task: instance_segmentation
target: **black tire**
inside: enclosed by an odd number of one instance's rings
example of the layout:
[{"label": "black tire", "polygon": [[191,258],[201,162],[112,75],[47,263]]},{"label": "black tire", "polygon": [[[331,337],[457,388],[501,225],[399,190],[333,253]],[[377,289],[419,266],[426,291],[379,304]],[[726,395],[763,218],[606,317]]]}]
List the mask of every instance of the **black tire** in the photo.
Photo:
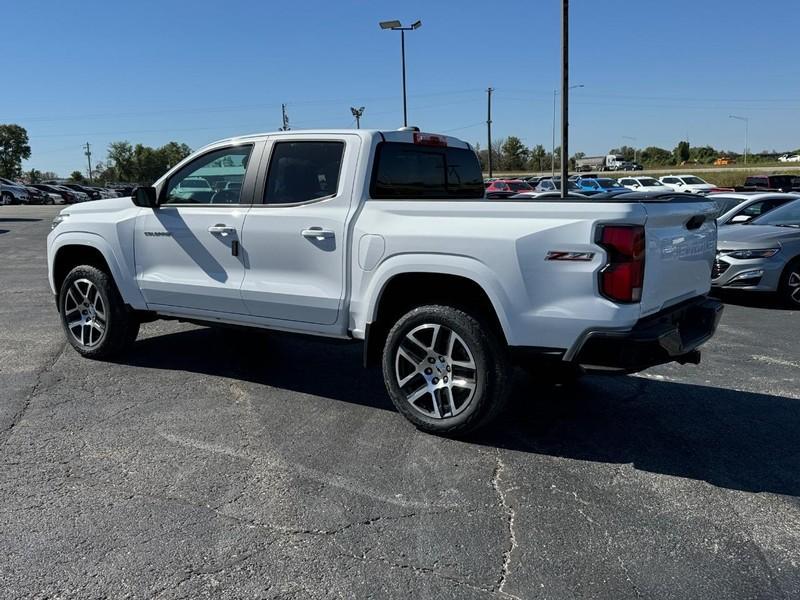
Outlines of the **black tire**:
[{"label": "black tire", "polygon": [[0,196],[0,205],[9,205],[13,204],[13,198],[10,193],[4,192]]},{"label": "black tire", "polygon": [[[92,266],[80,265],[71,270],[62,283],[59,295],[58,307],[61,323],[68,341],[78,353],[88,358],[97,359],[107,359],[119,354],[132,345],[138,334],[140,324],[134,312],[126,306],[112,278],[104,272]],[[70,327],[70,324],[82,319],[92,319],[104,328],[101,334],[95,326],[88,324]],[[87,304],[82,302],[82,290],[86,290]],[[92,298],[96,303],[98,295],[100,303],[90,308]],[[102,312],[104,319],[100,318]]]},{"label": "black tire", "polygon": [[[385,384],[390,397],[398,411],[421,430],[439,435],[460,436],[486,427],[501,413],[509,398],[513,372],[507,346],[489,319],[480,314],[470,314],[454,307],[441,305],[428,305],[415,308],[398,319],[389,332],[384,346],[382,365]],[[398,358],[402,347],[404,351],[413,353],[419,368],[413,369],[411,361]],[[414,338],[429,344],[429,351],[422,350],[421,346],[410,342],[408,336],[415,331]],[[405,362],[408,373],[403,374],[403,379],[415,373],[412,378],[401,386],[399,369]],[[426,392],[417,400],[421,405],[411,403],[407,397],[432,388],[434,393]],[[431,411],[438,411],[438,417],[423,410],[425,402],[431,405]],[[433,330],[444,331],[447,336],[440,339],[434,337]],[[447,350],[452,333],[456,334],[456,342]],[[468,362],[474,365],[474,370],[460,365]],[[427,340],[423,335],[431,329],[431,339]],[[442,390],[435,385],[449,387],[447,392]],[[464,389],[463,385],[473,386],[469,390]],[[431,357],[435,359],[427,369]]]},{"label": "black tire", "polygon": [[782,302],[788,307],[800,309],[800,256],[789,262],[782,273],[778,289],[779,296]]}]

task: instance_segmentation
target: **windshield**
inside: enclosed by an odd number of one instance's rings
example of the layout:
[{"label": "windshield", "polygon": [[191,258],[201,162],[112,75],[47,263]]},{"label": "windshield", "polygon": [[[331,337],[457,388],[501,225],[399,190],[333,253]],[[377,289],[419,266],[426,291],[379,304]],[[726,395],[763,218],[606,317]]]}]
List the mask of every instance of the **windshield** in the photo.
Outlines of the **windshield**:
[{"label": "windshield", "polygon": [[663,184],[655,179],[651,178],[642,178],[638,180],[642,186],[649,187],[661,187]]},{"label": "windshield", "polygon": [[755,218],[748,222],[748,224],[759,225],[793,226],[800,227],[800,200],[795,200],[777,208],[776,208]]},{"label": "windshield", "polygon": [[512,191],[529,191],[533,189],[528,183],[520,181],[512,181],[507,183]]},{"label": "windshield", "polygon": [[685,184],[692,185],[704,185],[708,183],[697,177],[693,177],[689,176],[691,177],[686,177],[682,178]]}]

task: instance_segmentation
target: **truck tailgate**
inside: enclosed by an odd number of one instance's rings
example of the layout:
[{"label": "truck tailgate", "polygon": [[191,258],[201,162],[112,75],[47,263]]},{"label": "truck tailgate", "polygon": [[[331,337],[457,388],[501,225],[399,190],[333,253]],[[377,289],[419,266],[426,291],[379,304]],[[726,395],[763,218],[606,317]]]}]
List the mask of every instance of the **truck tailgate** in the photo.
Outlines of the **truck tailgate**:
[{"label": "truck tailgate", "polygon": [[647,246],[641,304],[641,315],[646,316],[687,299],[707,293],[710,289],[711,271],[716,249],[717,227],[714,217],[715,205],[712,201],[642,202],[646,210],[645,237]]}]

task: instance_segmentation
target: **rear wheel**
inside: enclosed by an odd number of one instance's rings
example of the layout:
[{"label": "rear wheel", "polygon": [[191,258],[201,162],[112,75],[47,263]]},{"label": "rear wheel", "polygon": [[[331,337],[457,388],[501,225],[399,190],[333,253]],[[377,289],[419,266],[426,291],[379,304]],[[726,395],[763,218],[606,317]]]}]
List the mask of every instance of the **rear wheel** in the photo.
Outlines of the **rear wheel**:
[{"label": "rear wheel", "polygon": [[472,315],[451,306],[430,305],[417,308],[403,315],[389,331],[383,353],[383,375],[388,392],[398,411],[419,428],[425,431],[445,435],[462,435],[488,425],[500,412],[507,402],[511,382],[512,370],[507,348],[493,326],[480,315]]},{"label": "rear wheel", "polygon": [[9,205],[13,203],[13,199],[11,195],[7,192],[3,192],[0,196],[0,205]]},{"label": "rear wheel", "polygon": [[100,359],[108,358],[123,351],[134,342],[138,334],[139,322],[135,315],[124,303],[113,281],[109,275],[93,266],[77,266],[67,275],[61,287],[59,298],[59,311],[63,328],[70,344],[83,356]]},{"label": "rear wheel", "polygon": [[779,287],[779,294],[784,303],[790,307],[800,309],[800,258],[796,258],[787,265],[782,275]]}]

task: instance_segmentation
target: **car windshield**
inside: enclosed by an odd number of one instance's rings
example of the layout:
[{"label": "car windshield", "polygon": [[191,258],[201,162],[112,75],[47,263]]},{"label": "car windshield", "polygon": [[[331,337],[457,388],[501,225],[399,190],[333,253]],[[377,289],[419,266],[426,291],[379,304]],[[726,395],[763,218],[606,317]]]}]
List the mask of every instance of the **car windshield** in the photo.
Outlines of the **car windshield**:
[{"label": "car windshield", "polygon": [[749,221],[747,225],[766,225],[783,226],[800,227],[800,198],[763,214]]},{"label": "car windshield", "polygon": [[596,179],[597,182],[602,188],[607,189],[618,187],[618,185],[616,181],[612,179],[602,178],[604,179]]},{"label": "car windshield", "polygon": [[663,184],[655,179],[651,178],[643,178],[638,180],[640,184],[645,187],[661,187]]},{"label": "car windshield", "polygon": [[533,189],[528,183],[520,181],[512,181],[507,183],[512,191],[529,191]]},{"label": "car windshield", "polygon": [[693,177],[689,176],[691,177],[685,177],[683,178],[683,182],[688,185],[703,185],[708,183],[697,177]]}]

